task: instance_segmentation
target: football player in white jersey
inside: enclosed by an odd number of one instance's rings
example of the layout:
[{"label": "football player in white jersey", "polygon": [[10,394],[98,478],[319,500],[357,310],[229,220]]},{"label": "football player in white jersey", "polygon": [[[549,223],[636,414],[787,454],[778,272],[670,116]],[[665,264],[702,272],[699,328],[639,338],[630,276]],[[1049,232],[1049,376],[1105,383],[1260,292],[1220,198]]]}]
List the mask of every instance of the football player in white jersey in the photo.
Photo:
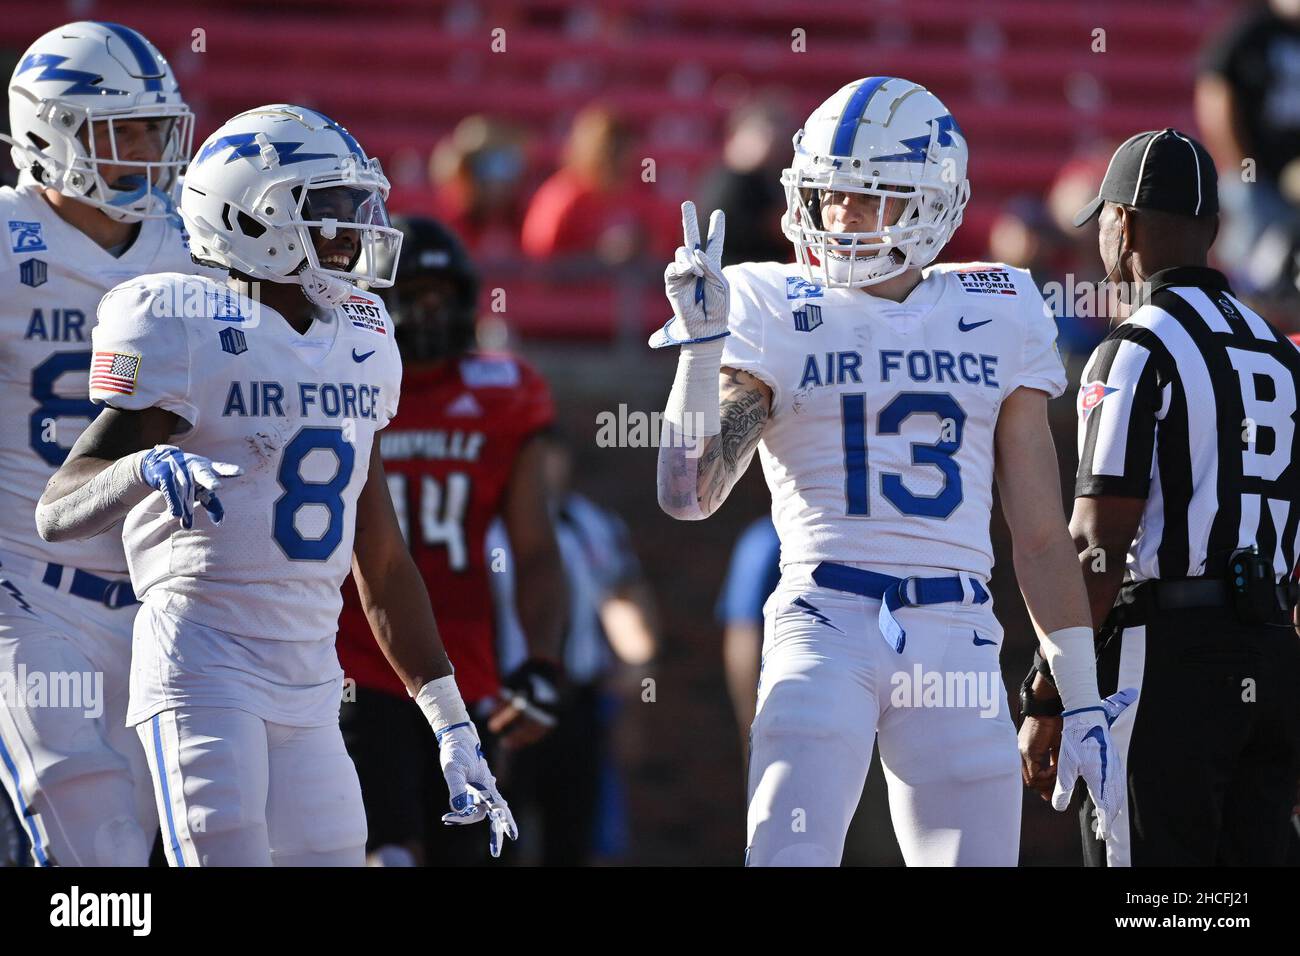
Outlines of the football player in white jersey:
[{"label": "football player in white jersey", "polygon": [[757,716],[752,724],[746,862],[751,865],[837,865],[878,737],[897,838],[910,865],[1016,865],[1021,799],[1017,746],[998,663],[1002,629],[992,611],[990,519],[995,474],[1014,541],[1017,577],[1047,656],[1070,675],[1059,805],[1081,774],[1105,811],[1112,812],[1123,779],[1107,732],[1114,704],[1098,700],[1091,625],[1083,582],[1062,507],[1046,405],[1067,383],[1055,346],[1055,323],[1027,273],[1000,264],[930,265],[956,229],[969,194],[966,140],[948,110],[927,90],[902,78],[870,77],[847,85],[818,108],[795,137],[795,161],[782,175],[788,202],[782,228],[795,246],[797,264],[752,263],[720,268],[725,220],[715,211],[703,246],[692,203],[683,204],[685,243],[664,275],[674,314],[650,345],[681,347],[657,468],[661,508],[678,519],[702,519],[717,509],[758,449],[782,546],[782,581],[767,603]]},{"label": "football player in white jersey", "polygon": [[[86,542],[52,544],[39,539],[33,516],[44,485],[97,411],[87,393],[93,315],[103,293],[128,278],[161,271],[196,272],[174,208],[179,178],[189,157],[193,118],[169,66],[150,42],[132,29],[112,23],[76,22],[46,33],[21,56],[8,87],[12,157],[21,174],[17,188],[0,188],[0,395],[6,427],[0,431],[0,779],[30,839],[34,861],[42,865],[146,865],[157,821],[143,750],[125,721],[132,624],[138,605],[130,587],[119,527]],[[66,688],[68,694],[36,696],[41,686]]]},{"label": "football player in white jersey", "polygon": [[365,610],[384,652],[434,727],[454,809],[443,820],[460,825],[488,817],[493,854],[516,828],[485,761],[438,636],[428,597],[396,520],[375,437],[396,412],[401,372],[391,321],[379,297],[356,288],[390,286],[401,242],[384,209],[389,182],[348,131],[311,109],[275,104],[241,113],[219,128],[195,153],[180,202],[195,259],[229,269],[228,283],[166,273],[123,283],[102,300],[95,332],[90,398],[106,407],[76,443],[36,510],[43,537],[89,537],[125,515],[124,539],[133,586],[144,604],[136,620],[128,715],[147,750],[168,859],[174,865],[362,865],[367,830],[359,785],[337,723],[343,679],[334,646],[343,582],[351,565]]}]

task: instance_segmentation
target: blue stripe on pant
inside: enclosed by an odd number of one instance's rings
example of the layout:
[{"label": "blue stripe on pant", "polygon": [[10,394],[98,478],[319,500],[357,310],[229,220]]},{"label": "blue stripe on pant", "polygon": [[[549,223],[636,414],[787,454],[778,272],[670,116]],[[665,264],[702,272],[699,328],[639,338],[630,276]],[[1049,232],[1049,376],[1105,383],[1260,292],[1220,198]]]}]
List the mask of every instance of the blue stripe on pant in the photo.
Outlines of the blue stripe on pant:
[{"label": "blue stripe on pant", "polygon": [[166,765],[161,741],[160,720],[161,715],[155,715],[152,719],[153,738],[158,779],[162,794],[168,831],[169,842],[172,848],[176,867],[184,868],[185,863],[175,826]]},{"label": "blue stripe on pant", "polygon": [[38,864],[43,867],[50,865],[45,849],[42,843],[39,828],[33,819],[31,813],[22,796],[20,778],[16,764],[0,737],[0,759],[13,781],[13,791],[17,805],[16,809],[21,820],[28,833],[28,838],[31,842],[33,854]]}]

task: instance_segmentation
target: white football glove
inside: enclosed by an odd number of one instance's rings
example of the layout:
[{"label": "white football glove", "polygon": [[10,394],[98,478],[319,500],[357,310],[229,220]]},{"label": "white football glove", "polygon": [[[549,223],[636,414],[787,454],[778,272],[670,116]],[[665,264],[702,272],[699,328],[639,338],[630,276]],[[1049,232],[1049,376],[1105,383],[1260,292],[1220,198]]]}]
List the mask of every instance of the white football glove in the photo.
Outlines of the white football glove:
[{"label": "white football glove", "polygon": [[1137,689],[1127,688],[1103,700],[1099,705],[1063,713],[1061,737],[1057,761],[1057,776],[1051,804],[1058,811],[1064,811],[1069,805],[1075,785],[1080,776],[1084,779],[1096,807],[1098,836],[1104,838],[1120,809],[1126,783],[1126,777],[1121,758],[1110,737],[1109,729],[1116,719],[1137,697]]},{"label": "white football glove", "polygon": [[497,789],[496,782],[484,758],[479,737],[472,722],[465,722],[448,728],[438,734],[440,764],[449,789],[452,812],[442,815],[443,824],[456,826],[473,824],[487,817],[490,828],[490,852],[493,857],[499,857],[505,836],[517,841],[518,830],[508,805]]},{"label": "white football glove", "polygon": [[649,343],[653,349],[716,340],[728,335],[729,285],[723,274],[721,265],[725,232],[725,215],[722,210],[715,210],[710,217],[707,244],[701,248],[696,210],[692,201],[682,203],[684,246],[677,248],[674,260],[665,270],[665,290],[674,314],[664,327],[651,336]]},{"label": "white football glove", "polygon": [[171,515],[179,519],[183,528],[189,529],[193,526],[195,500],[201,504],[208,513],[214,525],[220,524],[224,516],[224,508],[214,492],[221,486],[220,477],[235,477],[242,474],[242,469],[238,466],[185,452],[173,445],[157,445],[141,457],[139,466],[142,481],[163,494],[169,506]]}]

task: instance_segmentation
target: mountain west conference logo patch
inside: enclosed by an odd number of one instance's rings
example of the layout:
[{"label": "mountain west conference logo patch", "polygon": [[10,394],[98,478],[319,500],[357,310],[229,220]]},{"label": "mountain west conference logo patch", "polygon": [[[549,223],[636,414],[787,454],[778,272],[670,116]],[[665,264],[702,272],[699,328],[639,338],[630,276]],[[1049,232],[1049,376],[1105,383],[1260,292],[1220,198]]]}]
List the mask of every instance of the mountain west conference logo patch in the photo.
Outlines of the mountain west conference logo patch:
[{"label": "mountain west conference logo patch", "polygon": [[42,251],[46,251],[47,247],[43,240],[41,222],[34,222],[9,220],[8,225],[10,235],[12,252],[23,253]]}]

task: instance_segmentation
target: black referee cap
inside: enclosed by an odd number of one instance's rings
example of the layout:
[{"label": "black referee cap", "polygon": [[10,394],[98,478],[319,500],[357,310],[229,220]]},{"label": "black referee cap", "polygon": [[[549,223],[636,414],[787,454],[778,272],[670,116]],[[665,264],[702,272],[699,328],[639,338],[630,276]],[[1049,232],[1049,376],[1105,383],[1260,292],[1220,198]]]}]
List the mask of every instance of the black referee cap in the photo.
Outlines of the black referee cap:
[{"label": "black referee cap", "polygon": [[1161,131],[1147,131],[1131,137],[1116,150],[1110,161],[1098,196],[1081,209],[1074,219],[1075,227],[1082,226],[1096,216],[1106,201],[1142,209],[1150,209],[1188,216],[1214,215],[1218,213],[1217,174],[1208,152],[1195,139],[1168,127]]}]

